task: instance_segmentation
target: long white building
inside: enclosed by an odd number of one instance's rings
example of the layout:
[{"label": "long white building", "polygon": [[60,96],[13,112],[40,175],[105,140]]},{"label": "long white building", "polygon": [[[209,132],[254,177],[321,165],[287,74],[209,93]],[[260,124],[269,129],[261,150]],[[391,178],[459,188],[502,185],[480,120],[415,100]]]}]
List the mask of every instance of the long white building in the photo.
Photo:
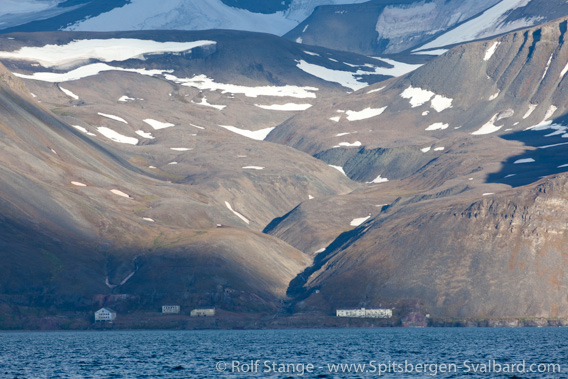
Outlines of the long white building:
[{"label": "long white building", "polygon": [[386,309],[382,308],[372,309],[360,308],[358,309],[336,309],[336,317],[364,318],[392,318],[392,309]]}]

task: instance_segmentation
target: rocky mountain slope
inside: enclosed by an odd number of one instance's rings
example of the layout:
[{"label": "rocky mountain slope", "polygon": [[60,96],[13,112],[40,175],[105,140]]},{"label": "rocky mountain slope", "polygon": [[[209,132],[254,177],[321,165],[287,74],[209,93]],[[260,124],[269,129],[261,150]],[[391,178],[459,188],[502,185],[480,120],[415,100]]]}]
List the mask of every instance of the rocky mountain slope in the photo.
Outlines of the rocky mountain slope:
[{"label": "rocky mountain slope", "polygon": [[[370,213],[352,230],[345,228],[339,237],[318,252],[313,266],[293,281],[288,293],[295,297],[294,310],[332,309],[342,306],[397,305],[402,298],[416,299],[427,313],[440,317],[566,317],[563,294],[566,279],[558,267],[562,267],[563,210],[565,175],[551,176],[566,171],[564,77],[568,60],[565,54],[566,19],[562,19],[539,27],[512,33],[494,40],[459,46],[408,75],[357,92],[333,104],[322,104],[292,118],[274,130],[266,139],[294,146],[340,168],[351,178],[367,183],[367,188],[339,198],[342,203],[356,204],[366,200]],[[301,246],[312,243],[300,231],[317,226],[315,220],[331,220],[316,228],[325,230],[337,226],[332,217],[322,215],[335,212],[332,205],[298,208],[271,226],[268,232]],[[314,233],[324,241],[325,233]]]},{"label": "rocky mountain slope", "polygon": [[2,132],[2,249],[3,271],[0,291],[3,303],[42,308],[47,302],[59,309],[91,309],[100,297],[120,293],[115,306],[152,306],[172,298],[188,307],[204,303],[227,304],[226,309],[271,310],[283,296],[290,280],[310,263],[309,256],[272,237],[259,233],[269,221],[310,197],[349,192],[355,186],[334,169],[311,157],[281,146],[250,139],[203,120],[204,115],[221,111],[204,105],[206,98],[199,91],[136,73],[110,72],[67,83],[28,81],[29,88],[3,68],[0,123]]},{"label": "rocky mountain slope", "polygon": [[418,299],[424,312],[436,317],[453,318],[543,317],[548,318],[565,317],[568,310],[565,293],[568,285],[568,278],[563,267],[566,263],[566,227],[565,216],[567,175],[560,175],[527,188],[510,190],[485,199],[433,200],[405,207],[394,207],[337,240],[309,271],[309,275],[299,276],[305,280],[293,282],[288,292],[302,300],[296,306],[298,310],[321,308],[332,310],[340,304],[353,307],[360,306],[392,305],[401,299]]},{"label": "rocky mountain slope", "polygon": [[[342,166],[349,177],[370,181],[379,174],[384,178],[406,178],[422,170],[435,158],[439,160],[468,156],[460,152],[464,148],[486,151],[488,146],[513,146],[514,140],[529,145],[524,152],[506,147],[498,148],[480,164],[489,164],[503,161],[502,177],[494,176],[492,180],[512,185],[525,184],[544,176],[564,171],[565,158],[557,153],[565,142],[562,123],[565,107],[566,46],[564,42],[567,21],[561,20],[543,26],[509,34],[501,38],[456,47],[434,61],[403,77],[359,91],[332,105],[326,104],[312,108],[280,125],[268,136],[268,140],[283,143],[317,156],[334,165]],[[381,172],[376,165],[380,160]]]},{"label": "rocky mountain slope", "polygon": [[456,318],[567,317],[564,239],[567,178],[565,80],[568,58],[565,45],[568,20],[561,20],[456,47],[420,67],[404,67],[394,62],[320,47],[302,45],[271,35],[236,31],[75,33],[69,32],[4,34],[0,40],[0,101],[0,256],[0,325],[9,325],[9,315],[41,314],[68,311],[89,312],[105,303],[123,312],[156,310],[163,303],[177,303],[188,309],[200,305],[214,305],[223,311],[331,316],[337,307],[394,307],[398,318],[431,315],[434,319]]}]

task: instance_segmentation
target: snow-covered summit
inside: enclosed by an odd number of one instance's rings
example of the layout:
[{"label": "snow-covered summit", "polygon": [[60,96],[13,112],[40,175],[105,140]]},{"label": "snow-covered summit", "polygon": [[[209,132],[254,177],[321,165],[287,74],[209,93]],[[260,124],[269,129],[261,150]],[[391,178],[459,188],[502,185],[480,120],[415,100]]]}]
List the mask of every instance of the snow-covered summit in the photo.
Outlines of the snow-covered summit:
[{"label": "snow-covered summit", "polygon": [[287,9],[269,14],[252,12],[246,9],[232,7],[219,0],[163,0],[157,9],[153,0],[132,0],[130,3],[95,17],[78,21],[68,26],[66,30],[81,31],[154,30],[163,29],[199,30],[214,29],[230,29],[270,33],[277,35],[282,35],[291,30],[311,14],[316,7],[321,5],[362,3],[369,0],[292,0]]}]

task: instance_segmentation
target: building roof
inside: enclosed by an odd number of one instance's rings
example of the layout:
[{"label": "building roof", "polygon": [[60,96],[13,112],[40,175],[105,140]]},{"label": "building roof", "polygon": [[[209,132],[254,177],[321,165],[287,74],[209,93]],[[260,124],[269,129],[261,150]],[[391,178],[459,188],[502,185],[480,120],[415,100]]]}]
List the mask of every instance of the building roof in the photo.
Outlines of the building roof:
[{"label": "building roof", "polygon": [[95,312],[99,312],[105,310],[111,313],[115,313],[117,312],[112,309],[107,307],[104,307],[100,309]]}]

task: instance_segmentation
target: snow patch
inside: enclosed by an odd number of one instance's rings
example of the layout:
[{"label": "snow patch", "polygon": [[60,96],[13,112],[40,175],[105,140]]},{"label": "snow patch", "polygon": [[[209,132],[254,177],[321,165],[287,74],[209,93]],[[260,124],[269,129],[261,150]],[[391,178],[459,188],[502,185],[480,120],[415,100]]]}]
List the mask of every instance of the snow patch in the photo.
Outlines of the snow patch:
[{"label": "snow patch", "polygon": [[105,127],[98,127],[97,130],[104,136],[116,142],[126,144],[137,145],[139,141],[136,138],[132,137],[128,137],[121,134],[109,128]]},{"label": "snow patch", "polygon": [[184,151],[189,151],[193,149],[191,148],[170,148],[170,150],[183,152]]},{"label": "snow patch", "polygon": [[308,51],[302,51],[305,53],[312,56],[318,56],[319,58],[320,54]]},{"label": "snow patch", "polygon": [[[424,65],[422,64],[409,64],[402,62],[397,61],[390,59],[379,57],[370,57],[384,62],[394,67],[389,68],[381,67],[374,67],[374,74],[379,75],[398,77],[414,71]],[[365,71],[358,71],[357,74],[361,75],[365,75]]]},{"label": "snow patch", "polygon": [[484,135],[491,134],[500,130],[504,125],[498,126],[494,125],[497,120],[499,114],[495,114],[491,119],[478,130],[470,134],[475,135]]},{"label": "snow patch", "polygon": [[249,169],[258,170],[262,170],[266,167],[256,166],[245,166],[241,168],[244,169]]},{"label": "snow patch", "polygon": [[353,219],[350,223],[350,225],[356,227],[361,225],[371,217],[370,214],[369,216],[360,218],[357,218]]},{"label": "snow patch", "polygon": [[440,122],[437,122],[427,127],[425,130],[428,131],[444,130],[448,128],[449,126],[449,124]]},{"label": "snow patch", "polygon": [[381,175],[378,175],[375,179],[369,182],[366,183],[369,184],[377,184],[386,182],[390,181],[386,178],[381,177]]},{"label": "snow patch", "polygon": [[68,96],[76,100],[79,100],[79,96],[78,96],[71,91],[66,89],[62,87],[59,87],[61,91],[65,93]]},{"label": "snow patch", "polygon": [[374,89],[367,92],[367,94],[375,93],[380,91],[384,89],[386,87],[379,87],[381,88]]},{"label": "snow patch", "polygon": [[447,109],[452,108],[452,103],[453,99],[445,97],[441,95],[436,95],[431,101],[431,107],[438,112],[441,112]]},{"label": "snow patch", "polygon": [[529,117],[538,106],[538,104],[529,104],[529,108],[526,113],[523,117],[523,119],[525,119]]},{"label": "snow patch", "polygon": [[87,185],[83,183],[75,181],[72,181],[71,184],[75,186],[82,187],[87,187]]},{"label": "snow patch", "polygon": [[128,124],[128,122],[122,118],[114,115],[108,114],[106,114],[98,112],[98,115],[111,119],[117,121],[127,124]]},{"label": "snow patch", "polygon": [[501,43],[500,41],[497,41],[493,43],[487,50],[484,57],[484,61],[488,61],[494,54],[495,53],[497,48]]},{"label": "snow patch", "polygon": [[95,134],[90,132],[85,128],[81,126],[77,125],[72,125],[72,127],[88,135],[92,136],[96,136]]},{"label": "snow patch", "polygon": [[353,76],[357,73],[345,71],[329,69],[325,67],[309,63],[303,60],[297,61],[297,67],[307,73],[326,81],[340,84],[344,87],[349,88],[355,91],[368,86],[368,83],[359,81]]},{"label": "snow patch", "polygon": [[547,63],[542,77],[541,80],[543,80],[548,72],[551,63],[553,58],[553,55],[551,55]]},{"label": "snow patch", "polygon": [[560,75],[560,79],[562,79],[568,71],[568,64],[567,64],[562,71]]},{"label": "snow patch", "polygon": [[257,107],[268,110],[285,111],[303,111],[311,107],[313,105],[311,104],[302,104],[289,103],[285,104],[277,104],[269,105],[253,104]]},{"label": "snow patch", "polygon": [[423,148],[420,150],[424,153],[426,153],[430,151],[431,149],[431,147],[427,147]]},{"label": "snow patch", "polygon": [[433,150],[435,151],[441,151],[445,150],[445,147],[438,147]]},{"label": "snow patch", "polygon": [[435,94],[434,92],[410,86],[402,92],[400,96],[403,98],[408,99],[413,108],[420,106],[431,100]]},{"label": "snow patch", "polygon": [[113,189],[109,191],[118,196],[124,197],[126,198],[130,198],[130,196],[122,191],[121,191],[117,189]]},{"label": "snow patch", "polygon": [[368,107],[360,111],[356,111],[348,110],[347,111],[346,110],[347,120],[352,121],[357,121],[375,117],[381,114],[386,110],[387,106],[380,108],[372,108]]},{"label": "snow patch", "polygon": [[134,132],[140,136],[147,139],[155,139],[155,137],[153,137],[151,133],[147,133],[142,130],[138,130]]},{"label": "snow patch", "polygon": [[120,102],[134,101],[136,99],[127,96],[125,95],[121,96],[118,100]]},{"label": "snow patch", "polygon": [[551,105],[547,111],[543,120],[543,121],[536,125],[528,128],[526,130],[534,129],[535,130],[541,130],[549,128],[552,124],[552,120],[551,119],[554,114],[558,108],[554,105]]},{"label": "snow patch", "polygon": [[40,81],[54,83],[58,83],[77,80],[88,77],[97,75],[102,72],[109,71],[119,71],[137,73],[141,75],[150,76],[161,75],[168,72],[174,72],[171,70],[158,70],[136,69],[116,67],[103,63],[96,63],[94,64],[86,65],[65,73],[37,72],[31,75],[27,75],[16,73],[13,74],[20,78]]},{"label": "snow patch", "polygon": [[491,101],[495,100],[500,94],[500,90],[497,91],[497,92],[489,97],[488,100]]},{"label": "snow patch", "polygon": [[412,52],[412,54],[425,55],[433,55],[438,56],[442,55],[448,51],[450,50],[446,49],[433,49],[435,50],[422,51]]},{"label": "snow patch", "polygon": [[158,130],[166,128],[175,126],[175,124],[165,122],[161,122],[153,119],[144,119],[143,121],[152,127],[156,130]]},{"label": "snow patch", "polygon": [[151,218],[145,217],[142,219],[149,222],[154,222],[156,221]]},{"label": "snow patch", "polygon": [[318,88],[312,87],[301,87],[288,85],[284,86],[270,86],[250,87],[232,84],[216,83],[213,79],[209,78],[205,75],[197,75],[191,78],[179,78],[167,73],[164,77],[168,80],[184,86],[193,87],[203,90],[210,90],[214,91],[219,90],[223,93],[240,93],[246,96],[255,98],[259,96],[289,97],[302,98],[316,98],[315,91],[318,91]]},{"label": "snow patch", "polygon": [[221,127],[230,131],[234,133],[239,134],[245,137],[261,141],[265,139],[268,135],[274,128],[275,127],[271,127],[255,131],[240,129],[233,126],[222,125],[218,125]]},{"label": "snow patch", "polygon": [[342,142],[338,144],[338,147],[360,147],[362,145],[360,141],[357,141],[353,143],[346,142]]},{"label": "snow patch", "polygon": [[197,103],[192,101],[192,103],[199,105],[201,105],[214,108],[220,110],[222,110],[228,106],[224,105],[216,105],[208,103],[206,97],[203,97],[200,103]]},{"label": "snow patch", "polygon": [[41,66],[48,68],[53,67],[67,67],[93,59],[103,62],[123,61],[131,59],[143,59],[144,54],[157,54],[169,52],[181,52],[190,50],[196,47],[216,44],[216,42],[206,40],[190,42],[159,42],[151,40],[146,40],[123,38],[113,38],[109,39],[92,39],[74,40],[64,45],[47,45],[39,47],[25,46],[16,51],[10,52],[0,51],[0,59],[11,59],[38,62]]},{"label": "snow patch", "polygon": [[250,221],[245,217],[241,214],[234,210],[233,209],[231,206],[231,204],[229,202],[225,201],[225,204],[228,209],[234,214],[242,220],[247,224],[250,224]]},{"label": "snow patch", "polygon": [[333,116],[335,117],[331,117],[328,119],[335,122],[339,122],[341,118],[341,116]]},{"label": "snow patch", "polygon": [[329,166],[337,170],[343,174],[343,175],[347,176],[347,175],[344,170],[343,167],[340,166],[330,165]]},{"label": "snow patch", "polygon": [[536,161],[532,158],[525,158],[523,159],[519,159],[512,163],[515,164],[521,164],[532,163]]}]

